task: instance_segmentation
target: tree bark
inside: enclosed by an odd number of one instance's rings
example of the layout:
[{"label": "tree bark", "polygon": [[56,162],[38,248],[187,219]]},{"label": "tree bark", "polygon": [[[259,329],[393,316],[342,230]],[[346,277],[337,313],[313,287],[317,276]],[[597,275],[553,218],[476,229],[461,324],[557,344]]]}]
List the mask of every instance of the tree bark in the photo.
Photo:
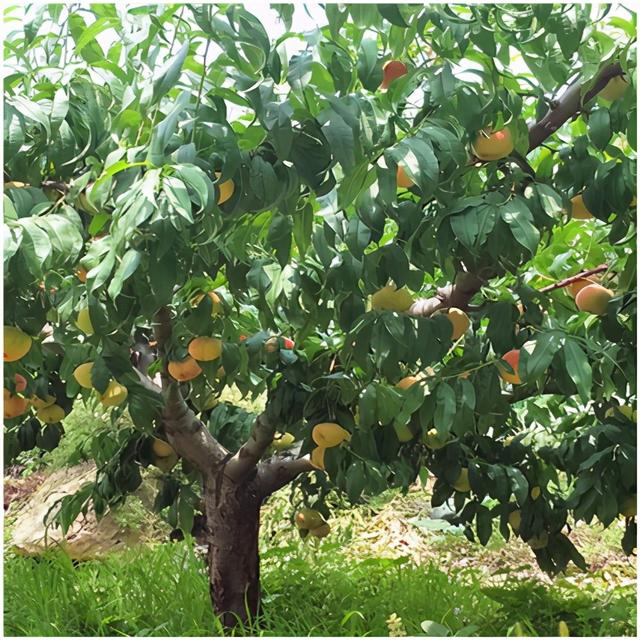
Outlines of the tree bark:
[{"label": "tree bark", "polygon": [[204,482],[204,492],[208,542],[208,563],[210,595],[215,614],[219,616],[224,626],[228,628],[255,620],[259,614],[261,590],[260,585],[258,543],[261,497],[254,482],[251,481],[238,485],[220,473]]},{"label": "tree bark", "polygon": [[154,329],[160,355],[166,363],[161,373],[162,387],[157,387],[142,371],[137,369],[140,380],[146,387],[162,393],[165,404],[162,414],[162,422],[168,440],[178,454],[195,466],[202,475],[205,518],[204,533],[208,548],[208,565],[210,594],[214,612],[226,628],[233,628],[239,624],[255,621],[260,612],[260,587],[258,542],[261,505],[264,499],[299,475],[314,469],[308,459],[272,458],[271,462],[260,462],[273,437],[275,426],[264,412],[258,416],[250,437],[234,456],[212,436],[207,427],[195,414],[183,397],[178,383],[169,376],[167,372],[165,346],[171,335],[171,311],[164,306],[155,316]]}]

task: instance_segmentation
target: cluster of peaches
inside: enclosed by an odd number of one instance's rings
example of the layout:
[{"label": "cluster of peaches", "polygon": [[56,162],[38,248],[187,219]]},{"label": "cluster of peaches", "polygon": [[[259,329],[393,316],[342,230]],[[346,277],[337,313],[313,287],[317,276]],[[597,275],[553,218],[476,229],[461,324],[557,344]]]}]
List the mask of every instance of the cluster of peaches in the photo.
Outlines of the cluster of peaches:
[{"label": "cluster of peaches", "polygon": [[[510,155],[514,149],[513,135],[508,127],[493,131],[491,128],[485,128],[478,133],[471,146],[472,154],[480,161],[493,161],[502,159]],[[391,86],[392,82],[408,73],[408,69],[405,63],[399,60],[389,60],[383,67],[383,78],[380,88],[385,91]],[[599,94],[602,99],[612,102],[621,98],[625,94],[630,84],[621,76],[616,76],[609,81]],[[580,192],[572,197],[570,213],[573,218],[580,220],[593,219],[593,215],[584,202],[583,196]],[[397,168],[396,181],[398,187],[407,189],[414,186],[413,180],[408,176],[404,167],[400,163]]]}]

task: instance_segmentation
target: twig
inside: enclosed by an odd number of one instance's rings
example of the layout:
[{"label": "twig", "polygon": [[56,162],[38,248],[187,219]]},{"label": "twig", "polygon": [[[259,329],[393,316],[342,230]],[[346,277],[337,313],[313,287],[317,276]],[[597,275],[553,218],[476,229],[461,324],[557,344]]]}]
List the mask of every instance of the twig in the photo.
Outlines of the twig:
[{"label": "twig", "polygon": [[595,268],[581,272],[575,275],[555,283],[542,288],[538,290],[541,294],[547,292],[565,287],[589,276],[604,272],[609,268],[607,264],[602,264]]}]

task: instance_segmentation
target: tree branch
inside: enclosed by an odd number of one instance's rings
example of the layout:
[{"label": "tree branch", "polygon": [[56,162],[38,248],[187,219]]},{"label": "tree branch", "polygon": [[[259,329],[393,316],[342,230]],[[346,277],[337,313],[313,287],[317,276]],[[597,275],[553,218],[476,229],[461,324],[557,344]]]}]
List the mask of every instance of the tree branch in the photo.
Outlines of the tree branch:
[{"label": "tree branch", "polygon": [[265,463],[258,464],[258,485],[263,497],[267,497],[279,489],[285,486],[299,475],[311,471],[315,469],[308,458],[300,458],[286,460],[280,459],[275,462]]},{"label": "tree branch", "polygon": [[[178,454],[196,466],[203,475],[210,474],[229,457],[229,452],[212,435],[187,404],[180,391],[179,384],[169,376],[167,369],[166,346],[171,337],[172,331],[170,310],[166,306],[160,308],[155,316],[153,326],[159,355],[163,360],[163,368],[161,372],[162,390],[165,402],[162,418],[168,440]],[[146,378],[145,386],[157,389],[156,385],[138,370],[139,378]]]},{"label": "tree branch", "polygon": [[159,309],[155,315],[153,325],[154,333],[157,343],[158,354],[163,358],[163,367],[161,372],[161,376],[163,389],[168,387],[171,383],[171,379],[169,376],[167,369],[168,362],[167,362],[165,346],[170,339],[172,334],[171,317],[168,307],[164,306]]},{"label": "tree branch", "polygon": [[619,63],[614,63],[601,70],[592,86],[585,94],[581,96],[583,85],[578,79],[568,87],[556,102],[554,107],[546,113],[544,117],[529,128],[529,153],[540,145],[567,121],[574,116],[603,89],[612,78],[623,75],[623,71]]},{"label": "tree branch", "polygon": [[225,475],[236,482],[241,482],[246,479],[255,468],[273,440],[275,432],[275,425],[270,422],[266,412],[263,412],[257,416],[250,435],[248,439],[226,465],[225,470]]},{"label": "tree branch", "polygon": [[534,181],[536,179],[536,175],[535,171],[523,156],[518,153],[519,152],[514,151],[509,158],[511,160],[525,173],[531,177]]},{"label": "tree branch", "polygon": [[181,393],[177,382],[173,382],[164,390],[165,402],[165,408],[162,414],[163,422],[169,442],[179,455],[195,465],[203,475],[208,475],[228,457],[229,453],[210,433],[204,424],[196,416],[186,403]]},{"label": "tree branch", "polygon": [[140,332],[136,331],[135,341],[133,345],[133,349],[131,355],[131,360],[134,367],[146,375],[149,367],[156,357],[155,351],[151,346],[148,339]]},{"label": "tree branch", "polygon": [[416,317],[426,317],[430,316],[437,310],[455,307],[464,310],[468,309],[470,301],[486,281],[478,276],[468,272],[459,272],[456,277],[455,282],[437,290],[437,296],[430,298],[422,298],[418,299],[412,304],[407,313],[411,316]]},{"label": "tree branch", "polygon": [[150,378],[138,368],[134,366],[134,370],[138,377],[142,385],[149,390],[158,393],[162,394],[162,388],[158,385]]},{"label": "tree branch", "polygon": [[575,282],[593,275],[604,272],[608,270],[608,264],[603,264],[595,268],[581,272],[575,275],[555,283],[539,289],[539,292],[543,293],[565,287]]}]

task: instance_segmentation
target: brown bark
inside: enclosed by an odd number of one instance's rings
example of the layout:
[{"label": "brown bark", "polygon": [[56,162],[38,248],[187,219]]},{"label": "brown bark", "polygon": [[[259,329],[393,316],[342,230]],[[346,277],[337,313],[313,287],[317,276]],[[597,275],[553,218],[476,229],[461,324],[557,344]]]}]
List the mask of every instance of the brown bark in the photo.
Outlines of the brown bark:
[{"label": "brown bark", "polygon": [[212,436],[207,428],[188,405],[183,397],[178,383],[169,376],[166,367],[166,344],[170,340],[172,328],[170,310],[164,306],[155,316],[154,328],[159,354],[165,361],[161,389],[138,370],[141,381],[149,388],[162,393],[165,403],[162,420],[167,438],[178,454],[194,465],[202,474],[204,508],[206,521],[205,534],[208,546],[208,564],[211,599],[214,611],[225,627],[231,628],[242,622],[254,621],[260,612],[260,590],[258,545],[260,509],[263,500],[300,474],[313,469],[308,460],[276,459],[269,462],[259,462],[272,440],[276,425],[272,424],[265,413],[258,415],[249,439],[234,456]]},{"label": "brown bark", "polygon": [[260,508],[264,499],[302,473],[313,469],[307,459],[277,460],[271,463],[260,463],[250,478],[238,481],[226,474],[224,468],[209,473],[204,477],[203,488],[206,522],[205,534],[207,538],[210,595],[213,608],[225,627],[232,628],[238,624],[254,621],[260,613],[260,601],[261,597],[258,542],[260,519]]},{"label": "brown bark", "polygon": [[239,622],[246,623],[255,619],[259,614],[261,593],[260,584],[258,543],[261,497],[256,484],[252,481],[238,485],[220,473],[204,482],[204,494],[208,541],[208,562],[210,593],[213,608],[225,627],[235,627]]},{"label": "brown bark", "polygon": [[582,96],[582,90],[583,86],[579,78],[567,88],[557,101],[554,107],[539,121],[533,124],[529,130],[529,152],[538,147],[567,121],[579,113],[583,106],[592,100],[607,84],[613,78],[624,73],[619,63],[614,63],[601,70],[590,89]]},{"label": "brown bark", "polygon": [[608,264],[603,264],[595,268],[583,271],[575,275],[539,289],[541,293],[550,291],[565,287],[584,278],[588,278],[589,276],[604,272],[608,270]]},{"label": "brown bark", "polygon": [[225,474],[236,481],[242,481],[253,471],[260,460],[273,440],[276,428],[270,421],[265,411],[257,416],[250,435],[248,439],[226,465]]},{"label": "brown bark", "polygon": [[464,311],[468,309],[471,299],[480,289],[485,280],[474,274],[466,272],[461,272],[457,276],[454,284],[450,284],[442,288],[438,289],[437,295],[431,298],[422,298],[418,299],[413,303],[408,312],[410,316],[419,317],[427,317],[432,315],[435,311],[452,307],[458,308]]}]

